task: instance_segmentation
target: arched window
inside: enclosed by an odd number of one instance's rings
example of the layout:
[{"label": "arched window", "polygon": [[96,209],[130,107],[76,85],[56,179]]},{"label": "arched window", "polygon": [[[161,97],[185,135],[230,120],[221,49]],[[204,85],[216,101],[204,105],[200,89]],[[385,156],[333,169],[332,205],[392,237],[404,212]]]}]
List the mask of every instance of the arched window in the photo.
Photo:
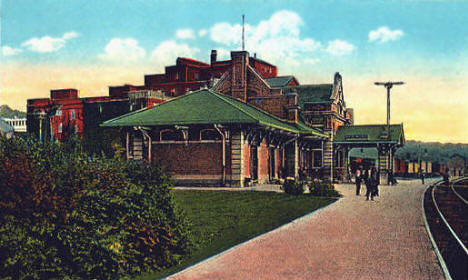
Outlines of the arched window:
[{"label": "arched window", "polygon": [[178,130],[172,129],[165,129],[160,132],[160,137],[161,141],[183,141],[184,139],[182,132]]},{"label": "arched window", "polygon": [[58,127],[58,133],[62,133],[63,131],[63,126],[61,122]]},{"label": "arched window", "polygon": [[221,140],[221,136],[220,136],[219,132],[214,129],[204,129],[200,131],[200,140]]}]

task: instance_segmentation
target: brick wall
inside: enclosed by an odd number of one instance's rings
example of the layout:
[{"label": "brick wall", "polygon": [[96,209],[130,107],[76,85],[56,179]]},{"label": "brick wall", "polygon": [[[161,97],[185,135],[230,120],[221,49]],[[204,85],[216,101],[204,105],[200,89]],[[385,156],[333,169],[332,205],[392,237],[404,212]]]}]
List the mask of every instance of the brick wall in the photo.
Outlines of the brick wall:
[{"label": "brick wall", "polygon": [[[158,144],[153,144],[152,150],[153,156],[153,161],[160,163],[172,174],[206,174],[213,175],[215,174],[222,175],[222,143],[190,143],[186,146],[184,143],[164,144],[160,143]],[[231,150],[226,148],[226,165],[227,171],[230,171],[230,153],[227,152]]]}]

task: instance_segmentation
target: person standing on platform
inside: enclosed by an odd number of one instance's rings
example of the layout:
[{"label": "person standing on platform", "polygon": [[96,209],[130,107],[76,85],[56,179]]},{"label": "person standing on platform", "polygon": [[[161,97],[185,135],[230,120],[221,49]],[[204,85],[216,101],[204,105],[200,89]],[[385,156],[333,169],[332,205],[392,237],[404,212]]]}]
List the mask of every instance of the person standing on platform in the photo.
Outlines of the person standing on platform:
[{"label": "person standing on platform", "polygon": [[366,186],[366,200],[370,199],[369,198],[370,193],[371,195],[372,190],[371,175],[370,177],[369,170],[365,168],[363,176],[364,182]]},{"label": "person standing on platform", "polygon": [[360,195],[361,181],[361,167],[358,167],[355,174],[356,191],[356,195],[358,196]]},{"label": "person standing on platform", "polygon": [[374,196],[378,195],[378,194],[379,175],[375,167],[372,167],[369,177],[370,178],[366,181],[368,182],[366,185],[367,189],[366,194],[366,200],[369,200],[369,195],[373,201]]},{"label": "person standing on platform", "polygon": [[423,186],[424,184],[424,174],[422,169],[420,167],[419,171],[419,173]]}]

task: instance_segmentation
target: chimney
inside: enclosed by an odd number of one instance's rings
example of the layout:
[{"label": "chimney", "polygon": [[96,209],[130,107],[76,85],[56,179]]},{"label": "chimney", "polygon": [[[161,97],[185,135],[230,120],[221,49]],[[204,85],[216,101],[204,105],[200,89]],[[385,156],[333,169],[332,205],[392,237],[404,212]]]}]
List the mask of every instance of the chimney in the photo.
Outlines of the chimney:
[{"label": "chimney", "polygon": [[249,53],[246,51],[231,51],[232,66],[231,86],[232,90],[231,91],[232,97],[239,99],[246,102],[247,98],[247,67],[249,63]]},{"label": "chimney", "polygon": [[256,53],[254,53],[254,58],[256,58]]},{"label": "chimney", "polygon": [[79,94],[77,89],[57,89],[55,90],[50,90],[51,99],[74,99],[78,98]]},{"label": "chimney", "polygon": [[217,52],[216,50],[212,50],[211,53],[210,62],[212,66],[215,62],[216,64],[217,58]]}]

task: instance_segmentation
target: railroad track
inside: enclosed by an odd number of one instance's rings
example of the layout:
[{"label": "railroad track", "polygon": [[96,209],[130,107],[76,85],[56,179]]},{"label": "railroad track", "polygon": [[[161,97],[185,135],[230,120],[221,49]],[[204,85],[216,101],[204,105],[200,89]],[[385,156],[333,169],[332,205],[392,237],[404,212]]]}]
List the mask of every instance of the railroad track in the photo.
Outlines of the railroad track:
[{"label": "railroad track", "polygon": [[423,204],[426,228],[433,244],[438,257],[447,279],[468,279],[468,203],[467,199],[468,193],[468,178],[464,177],[452,181],[448,184],[443,181],[436,182],[427,189],[424,195]]}]

